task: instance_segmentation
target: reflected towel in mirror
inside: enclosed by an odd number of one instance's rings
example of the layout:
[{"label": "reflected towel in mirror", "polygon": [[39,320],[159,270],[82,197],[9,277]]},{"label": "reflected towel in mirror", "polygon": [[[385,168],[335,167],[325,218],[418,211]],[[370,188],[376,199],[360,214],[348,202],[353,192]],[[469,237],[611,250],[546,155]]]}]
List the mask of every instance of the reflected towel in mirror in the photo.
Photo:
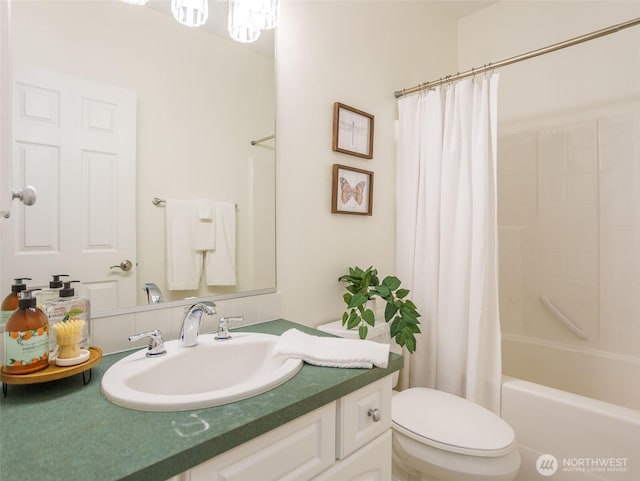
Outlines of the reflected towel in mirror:
[{"label": "reflected towel in mirror", "polygon": [[277,356],[300,359],[310,364],[328,367],[351,368],[370,368],[374,366],[386,368],[388,364],[390,346],[388,344],[364,340],[314,336],[302,332],[296,329],[290,329],[281,335],[274,348],[273,355]]},{"label": "reflected towel in mirror", "polygon": [[236,273],[236,207],[234,203],[226,202],[215,202],[215,250],[206,250],[204,259],[206,280],[207,286],[231,286],[237,284]]},{"label": "reflected towel in mirror", "polygon": [[195,250],[200,251],[214,250],[216,247],[216,226],[215,205],[216,203],[208,199],[197,199],[198,218],[196,223],[195,244],[194,243]]},{"label": "reflected towel in mirror", "polygon": [[198,288],[202,271],[202,253],[194,250],[196,230],[196,224],[198,220],[198,204],[192,200],[166,199],[166,242],[167,284],[168,290],[190,290]]}]

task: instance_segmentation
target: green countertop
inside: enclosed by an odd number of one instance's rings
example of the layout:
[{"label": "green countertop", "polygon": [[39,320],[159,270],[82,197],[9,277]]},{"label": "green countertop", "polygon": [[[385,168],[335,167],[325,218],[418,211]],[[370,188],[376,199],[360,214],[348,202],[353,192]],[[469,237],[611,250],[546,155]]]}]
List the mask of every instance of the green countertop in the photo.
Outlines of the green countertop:
[{"label": "green countertop", "polygon": [[[392,353],[388,369],[345,369],[318,367],[305,364],[296,376],[281,386],[257,396],[230,404],[205,409],[167,413],[142,412],[116,406],[107,401],[100,392],[100,382],[104,373],[111,365],[132,352],[106,355],[92,370],[92,381],[84,387],[81,374],[48,383],[28,385],[8,385],[8,397],[0,399],[0,481],[41,481],[162,480],[167,479],[387,375],[402,368],[402,357]],[[242,328],[237,331],[279,334],[292,327],[318,335],[327,334],[284,320],[275,320]]]}]

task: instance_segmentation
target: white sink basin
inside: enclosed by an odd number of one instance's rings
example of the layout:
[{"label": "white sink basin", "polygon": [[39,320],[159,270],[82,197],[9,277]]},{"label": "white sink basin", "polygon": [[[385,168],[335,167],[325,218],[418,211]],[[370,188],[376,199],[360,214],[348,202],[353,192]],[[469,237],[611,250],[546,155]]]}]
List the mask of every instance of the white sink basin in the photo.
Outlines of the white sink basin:
[{"label": "white sink basin", "polygon": [[120,360],[108,369],[102,379],[101,388],[106,398],[115,404],[128,408],[147,411],[179,411],[216,406],[248,398],[267,391],[285,382],[294,376],[302,366],[302,361],[295,359],[276,359],[271,354],[279,336],[254,333],[232,333],[232,339],[224,341],[216,341],[213,334],[200,335],[198,345],[193,347],[182,347],[177,340],[164,343],[168,354],[157,357],[145,357],[146,349],[134,353]]}]

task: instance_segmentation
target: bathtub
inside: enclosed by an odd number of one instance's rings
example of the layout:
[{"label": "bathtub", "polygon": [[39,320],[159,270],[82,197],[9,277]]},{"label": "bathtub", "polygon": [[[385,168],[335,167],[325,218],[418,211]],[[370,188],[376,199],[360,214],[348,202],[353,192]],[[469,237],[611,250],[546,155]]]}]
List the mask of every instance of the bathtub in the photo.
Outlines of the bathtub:
[{"label": "bathtub", "polygon": [[[546,479],[554,481],[639,481],[640,475],[640,364],[633,358],[590,351],[503,334],[503,356],[506,374],[503,379],[501,415],[514,429],[522,458],[521,470],[516,481],[530,481]],[[584,377],[579,372],[587,372]]]},{"label": "bathtub", "polygon": [[585,348],[522,336],[502,333],[503,374],[525,380],[633,409],[640,410],[640,357],[625,356],[589,348]]}]

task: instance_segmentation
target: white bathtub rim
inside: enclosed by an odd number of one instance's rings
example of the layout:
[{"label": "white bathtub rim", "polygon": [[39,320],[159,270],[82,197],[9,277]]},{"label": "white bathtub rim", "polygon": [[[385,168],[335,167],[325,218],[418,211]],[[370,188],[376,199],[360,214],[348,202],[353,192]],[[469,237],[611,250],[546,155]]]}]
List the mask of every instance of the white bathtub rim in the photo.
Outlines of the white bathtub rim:
[{"label": "white bathtub rim", "polygon": [[531,344],[542,347],[549,347],[569,351],[573,353],[605,358],[609,359],[633,364],[640,367],[640,356],[634,356],[597,349],[591,347],[574,344],[565,343],[536,337],[509,333],[502,333],[501,337],[503,341],[511,341]]},{"label": "white bathtub rim", "polygon": [[502,384],[503,388],[507,385],[509,387],[536,397],[544,396],[549,398],[553,398],[556,402],[569,406],[579,405],[584,409],[594,414],[603,414],[624,422],[640,425],[640,410],[638,410],[581,395],[540,384],[505,375],[502,378]]}]

